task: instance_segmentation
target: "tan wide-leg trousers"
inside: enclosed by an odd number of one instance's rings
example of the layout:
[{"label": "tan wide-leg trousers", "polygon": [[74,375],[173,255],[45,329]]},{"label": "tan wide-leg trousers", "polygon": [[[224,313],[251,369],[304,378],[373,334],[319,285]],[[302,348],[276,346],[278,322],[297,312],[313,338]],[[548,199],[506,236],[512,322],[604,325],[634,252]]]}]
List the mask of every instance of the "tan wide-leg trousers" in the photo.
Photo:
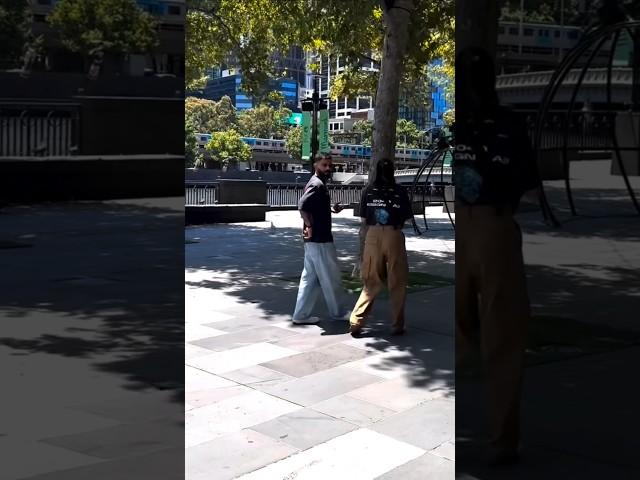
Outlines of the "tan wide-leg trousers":
[{"label": "tan wide-leg trousers", "polygon": [[403,329],[405,320],[404,314],[408,276],[408,265],[404,235],[401,229],[395,229],[391,226],[377,226],[369,226],[366,236],[361,268],[361,276],[364,286],[350,317],[350,324],[356,326],[362,326],[370,313],[376,297],[384,286],[386,280],[390,296],[392,315],[392,325],[394,329]]},{"label": "tan wide-leg trousers", "polygon": [[487,206],[461,207],[456,206],[456,313],[456,354],[459,365],[474,348],[478,332],[486,381],[488,413],[491,445],[498,449],[516,449],[519,441],[519,412],[527,328],[530,312],[522,252],[522,239],[519,227],[514,220],[510,208],[497,213],[496,208]]}]

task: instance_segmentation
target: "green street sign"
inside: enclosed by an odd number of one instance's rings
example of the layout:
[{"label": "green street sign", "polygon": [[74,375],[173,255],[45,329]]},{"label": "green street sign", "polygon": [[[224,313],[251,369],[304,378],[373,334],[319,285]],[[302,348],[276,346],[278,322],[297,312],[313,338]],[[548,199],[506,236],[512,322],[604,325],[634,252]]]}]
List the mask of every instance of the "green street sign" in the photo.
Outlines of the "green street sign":
[{"label": "green street sign", "polygon": [[633,59],[633,40],[627,31],[623,31],[619,38],[614,55],[613,62],[613,66],[621,66],[623,67],[632,65]]},{"label": "green street sign", "polygon": [[309,160],[311,156],[311,147],[312,127],[312,123],[311,112],[304,112],[301,114],[302,118],[302,127],[303,131],[302,146],[302,159]]},{"label": "green street sign", "polygon": [[330,153],[329,134],[329,110],[320,110],[319,113],[318,132],[319,152],[324,153]]},{"label": "green street sign", "polygon": [[289,124],[299,126],[302,124],[302,113],[293,113],[288,117],[287,122]]}]

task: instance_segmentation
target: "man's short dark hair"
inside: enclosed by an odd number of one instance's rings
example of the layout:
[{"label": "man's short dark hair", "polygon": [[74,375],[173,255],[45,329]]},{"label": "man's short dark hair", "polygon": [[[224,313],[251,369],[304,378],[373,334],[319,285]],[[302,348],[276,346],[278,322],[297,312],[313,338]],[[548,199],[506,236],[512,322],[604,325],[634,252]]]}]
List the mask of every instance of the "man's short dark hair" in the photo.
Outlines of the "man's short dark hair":
[{"label": "man's short dark hair", "polygon": [[318,162],[322,160],[332,160],[332,158],[330,154],[326,153],[317,153],[314,158],[314,163]]}]

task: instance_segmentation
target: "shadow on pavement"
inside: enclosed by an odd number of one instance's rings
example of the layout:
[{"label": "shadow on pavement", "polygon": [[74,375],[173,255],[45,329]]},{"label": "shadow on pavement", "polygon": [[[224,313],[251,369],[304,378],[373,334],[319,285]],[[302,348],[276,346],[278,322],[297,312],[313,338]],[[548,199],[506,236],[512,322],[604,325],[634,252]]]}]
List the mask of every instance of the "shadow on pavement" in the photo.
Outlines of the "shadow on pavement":
[{"label": "shadow on pavement", "polygon": [[[265,323],[290,322],[295,303],[299,278],[303,262],[303,246],[300,229],[280,227],[274,230],[258,226],[232,224],[187,229],[186,237],[188,242],[186,260],[187,286],[211,289],[225,288],[225,294],[235,298],[248,315],[259,315]],[[401,365],[406,366],[407,377],[411,386],[440,388],[453,397],[454,386],[453,363],[453,338],[429,330],[428,323],[417,317],[421,312],[408,314],[409,331],[402,337],[392,337],[388,332],[386,300],[379,299],[361,342],[375,353],[389,353],[377,368],[388,369]],[[334,218],[334,237],[342,270],[350,272],[357,255],[357,219]],[[411,270],[436,263],[453,271],[453,254],[438,252],[414,252],[410,254]],[[323,335],[347,335],[348,322],[327,322],[320,323]],[[409,293],[406,309],[411,312],[411,306],[424,292]],[[318,300],[315,313],[322,317],[325,313],[323,300]],[[451,228],[447,231],[443,228],[437,238],[452,238]],[[358,296],[352,293],[345,302],[352,308]],[[189,280],[191,274],[207,279]],[[404,232],[408,236],[413,235],[409,227]]]},{"label": "shadow on pavement", "polygon": [[13,274],[3,276],[2,291],[11,292],[0,304],[4,327],[0,343],[12,356],[44,354],[83,359],[95,370],[122,377],[126,388],[134,390],[154,389],[175,390],[174,401],[183,402],[184,369],[176,360],[184,350],[183,260],[184,256],[183,215],[179,199],[153,199],[142,201],[130,201],[62,203],[9,207],[3,212],[5,223],[0,235],[3,240],[28,242],[32,248],[0,250],[0,257],[4,270]]},{"label": "shadow on pavement", "polygon": [[562,224],[562,228],[554,229],[542,224],[540,212],[523,213],[518,219],[522,226],[526,266],[533,317],[530,327],[522,411],[523,427],[522,464],[512,467],[488,468],[483,457],[485,432],[482,383],[479,377],[459,378],[456,384],[456,454],[458,478],[495,479],[635,478],[640,468],[637,452],[637,434],[640,424],[636,413],[640,392],[628,369],[640,361],[640,324],[637,313],[640,278],[640,217],[635,213],[626,191],[613,188],[579,188],[574,191],[579,217],[570,217],[563,187],[555,186],[546,191]]}]

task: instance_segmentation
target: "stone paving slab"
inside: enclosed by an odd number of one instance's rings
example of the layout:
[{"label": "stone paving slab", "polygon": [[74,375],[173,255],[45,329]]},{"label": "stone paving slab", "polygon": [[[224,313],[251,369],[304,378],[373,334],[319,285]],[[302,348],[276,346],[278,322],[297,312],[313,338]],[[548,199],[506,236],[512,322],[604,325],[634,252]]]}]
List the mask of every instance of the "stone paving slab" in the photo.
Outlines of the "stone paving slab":
[{"label": "stone paving slab", "polygon": [[191,480],[230,480],[287,457],[297,452],[297,449],[285,443],[250,429],[236,431],[186,450],[186,479]]},{"label": "stone paving slab", "polygon": [[[18,440],[8,437],[0,439],[0,450],[2,454],[2,478],[13,479],[25,478],[48,472],[98,463],[102,460],[94,456],[79,453],[63,448],[34,441]],[[26,457],[30,461],[25,461]]]},{"label": "stone paving slab", "polygon": [[270,361],[276,359],[296,354],[296,351],[277,346],[267,343],[257,343],[250,345],[191,359],[187,363],[188,365],[202,369],[211,373],[221,373],[233,371],[242,368]]},{"label": "stone paving slab", "polygon": [[196,340],[189,342],[192,344],[213,351],[219,352],[253,344],[263,342],[273,342],[296,334],[295,333],[275,326],[262,326],[225,334],[225,332],[221,332],[222,334]]},{"label": "stone paving slab", "polygon": [[262,364],[263,366],[296,377],[302,377],[319,372],[366,357],[367,352],[357,348],[341,344],[335,344],[311,351],[294,355]]},{"label": "stone paving slab", "polygon": [[415,407],[382,420],[369,428],[375,431],[414,445],[427,451],[433,450],[447,442],[452,442],[455,437],[455,408],[453,400],[443,399],[436,399],[423,403]]},{"label": "stone paving slab", "polygon": [[342,478],[356,480],[369,480],[410,461],[422,455],[424,451],[420,449],[366,429],[359,429],[294,455],[239,478],[243,480],[270,480],[287,478],[294,478],[302,480],[312,480],[330,478]]},{"label": "stone paving slab", "polygon": [[446,388],[437,386],[416,386],[406,379],[401,377],[394,379],[373,383],[357,389],[354,389],[348,393],[349,396],[375,404],[399,412],[412,408],[426,401],[441,397],[446,393]]},{"label": "stone paving slab", "polygon": [[256,391],[252,391],[245,394],[223,400],[214,404],[195,409],[185,413],[185,427],[187,431],[185,442],[186,447],[194,446],[214,439],[226,434],[230,433],[262,423],[282,415],[303,408],[299,405]]},{"label": "stone paving slab", "polygon": [[366,427],[396,413],[395,411],[345,395],[341,395],[313,405],[311,408],[317,411],[362,427]]},{"label": "stone paving slab", "polygon": [[300,450],[304,450],[356,429],[354,425],[310,409],[306,408],[295,411],[259,425],[253,426],[251,429],[264,434],[272,438],[280,440]]},{"label": "stone paving slab", "polygon": [[181,466],[184,462],[184,449],[181,447],[162,450],[147,454],[104,461],[96,464],[39,475],[29,477],[24,480],[109,480],[118,479],[155,480],[159,478],[170,480],[184,480],[184,471],[176,472],[176,465]]},{"label": "stone paving slab", "polygon": [[226,332],[213,328],[198,324],[186,323],[185,326],[185,341],[190,342],[222,335]]},{"label": "stone paving slab", "polygon": [[[303,264],[297,212],[268,212],[268,222],[187,228],[187,238],[197,239],[199,243],[186,245],[187,257],[188,324],[196,325],[187,341],[186,362],[194,387],[187,387],[186,437],[187,469],[195,479],[225,478],[328,478],[373,479],[427,454],[416,442],[434,448],[433,462],[453,462],[444,456],[452,455],[445,442],[454,440],[451,434],[434,446],[433,438],[440,438],[447,419],[433,420],[432,442],[414,425],[402,432],[403,422],[417,421],[410,411],[453,394],[452,355],[453,288],[449,286],[411,293],[407,305],[409,333],[405,338],[389,336],[388,299],[380,299],[372,312],[365,337],[356,340],[347,333],[347,323],[323,321],[316,325],[297,326],[290,323],[298,284],[285,279],[298,278]],[[440,230],[418,238],[407,232],[410,260],[428,273],[453,277],[453,231]],[[357,219],[347,214],[335,217],[336,244],[342,269],[350,272],[357,244]],[[317,303],[315,315],[326,317],[326,309],[322,300]],[[345,296],[346,304],[355,304],[357,293]],[[452,476],[438,473],[432,480],[443,480]],[[453,416],[451,408],[444,408],[441,415]],[[217,449],[230,448],[228,456],[218,453]],[[372,430],[379,424],[385,433]],[[263,449],[254,456],[256,444]],[[216,335],[206,336],[209,327]],[[277,229],[271,233],[271,220]],[[268,249],[268,258],[261,254]]]},{"label": "stone paving slab", "polygon": [[43,443],[60,447],[83,454],[104,459],[108,459],[145,454],[173,447],[178,447],[183,445],[180,435],[183,423],[178,421],[170,423],[163,419],[145,422],[125,424],[103,429],[95,430],[88,432],[43,439]]},{"label": "stone paving slab", "polygon": [[273,386],[265,388],[264,392],[300,405],[309,406],[335,396],[349,392],[365,385],[376,384],[380,382],[380,378],[375,376],[340,367],[336,367],[328,370],[322,371]]},{"label": "stone paving slab", "polygon": [[419,457],[376,478],[376,480],[424,480],[433,478],[448,479],[458,478],[456,475],[454,462],[429,453],[427,453]]},{"label": "stone paving slab", "polygon": [[258,390],[294,379],[295,377],[273,370],[261,365],[253,366],[221,374],[223,377],[238,383]]},{"label": "stone paving slab", "polygon": [[[346,334],[338,335],[320,335],[320,329],[318,329],[318,335],[302,334],[288,337],[271,343],[278,346],[295,350],[301,352],[305,352],[318,349],[326,346],[341,343],[339,344],[344,344],[345,340],[350,339],[350,335]],[[288,328],[297,333],[305,333],[299,326],[292,327],[289,321],[287,324],[282,326],[282,328]]]}]

